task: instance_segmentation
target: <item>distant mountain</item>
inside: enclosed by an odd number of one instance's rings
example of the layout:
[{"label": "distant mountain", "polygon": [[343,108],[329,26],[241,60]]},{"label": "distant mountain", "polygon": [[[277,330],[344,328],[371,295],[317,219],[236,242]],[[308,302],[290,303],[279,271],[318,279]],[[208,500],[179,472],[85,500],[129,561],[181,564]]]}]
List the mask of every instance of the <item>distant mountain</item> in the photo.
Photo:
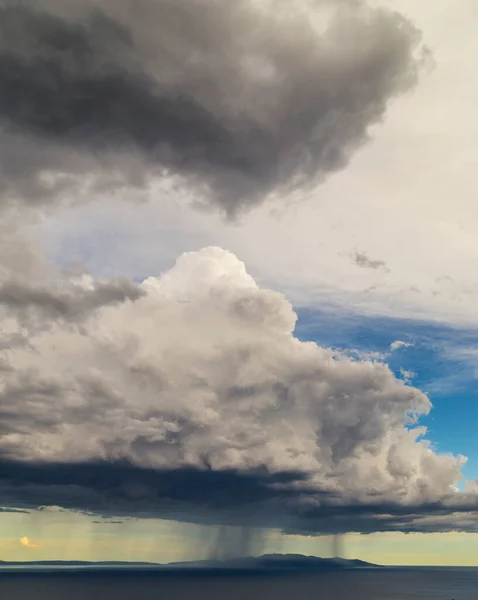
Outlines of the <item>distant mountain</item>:
[{"label": "distant mountain", "polygon": [[210,560],[190,562],[170,563],[165,566],[179,568],[198,568],[203,567],[213,569],[229,569],[233,568],[244,569],[273,570],[299,570],[304,571],[331,570],[357,568],[377,568],[380,566],[356,559],[351,560],[339,558],[323,558],[298,554],[267,554],[257,557],[249,557],[235,558],[223,560]]},{"label": "distant mountain", "polygon": [[364,568],[378,568],[378,565],[355,559],[351,560],[339,558],[324,558],[294,554],[267,554],[257,557],[246,557],[221,560],[210,560],[179,562],[165,564],[142,562],[105,561],[101,562],[75,561],[42,561],[20,562],[0,561],[0,567],[14,566],[35,567],[54,567],[72,568],[83,567],[148,569],[161,570],[196,570],[200,569],[213,570],[234,570],[275,571],[279,572],[288,571],[300,571],[315,572],[319,571]]}]

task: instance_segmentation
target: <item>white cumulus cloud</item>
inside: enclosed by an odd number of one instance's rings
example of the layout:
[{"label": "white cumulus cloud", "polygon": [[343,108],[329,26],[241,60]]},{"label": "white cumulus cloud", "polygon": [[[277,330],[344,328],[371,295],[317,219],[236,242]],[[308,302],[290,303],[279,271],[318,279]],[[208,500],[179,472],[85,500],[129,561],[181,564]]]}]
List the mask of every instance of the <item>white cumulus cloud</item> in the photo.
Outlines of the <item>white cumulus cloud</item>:
[{"label": "white cumulus cloud", "polygon": [[[307,475],[307,490],[330,494],[341,504],[380,502],[416,504],[449,500],[452,487],[461,477],[462,458],[437,455],[422,437],[425,429],[413,426],[420,415],[427,414],[431,407],[428,397],[394,376],[386,364],[372,360],[360,360],[294,337],[296,314],[282,294],[259,287],[236,256],[218,247],[182,255],[172,269],[161,276],[148,278],[140,286],[144,294],[134,302],[103,306],[79,325],[58,320],[48,329],[36,329],[25,346],[2,351],[5,371],[0,390],[1,423],[0,456],[11,461],[65,464],[81,461],[126,461],[140,468],[206,468],[215,472],[265,470],[270,474],[293,470]],[[311,494],[306,503],[318,503]]]}]

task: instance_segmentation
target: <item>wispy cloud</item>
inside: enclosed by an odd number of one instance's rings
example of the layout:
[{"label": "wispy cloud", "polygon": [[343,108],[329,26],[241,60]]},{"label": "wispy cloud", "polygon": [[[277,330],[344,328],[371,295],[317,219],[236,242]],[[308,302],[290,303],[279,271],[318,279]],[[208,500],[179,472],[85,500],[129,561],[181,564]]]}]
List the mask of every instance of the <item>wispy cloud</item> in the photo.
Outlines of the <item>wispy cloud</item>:
[{"label": "wispy cloud", "polygon": [[31,550],[35,550],[40,548],[40,544],[32,542],[27,536],[24,536],[19,539],[20,544],[24,547]]},{"label": "wispy cloud", "polygon": [[414,344],[400,340],[396,340],[390,344],[390,350],[393,352],[397,350],[405,348],[412,347]]},{"label": "wispy cloud", "polygon": [[401,367],[399,371],[401,375],[406,382],[409,382],[417,376],[418,375],[414,372],[410,370],[405,369]]},{"label": "wispy cloud", "polygon": [[389,271],[385,261],[381,260],[372,259],[364,252],[356,252],[353,256],[353,261],[355,265],[361,268],[376,269],[382,269],[386,271]]}]

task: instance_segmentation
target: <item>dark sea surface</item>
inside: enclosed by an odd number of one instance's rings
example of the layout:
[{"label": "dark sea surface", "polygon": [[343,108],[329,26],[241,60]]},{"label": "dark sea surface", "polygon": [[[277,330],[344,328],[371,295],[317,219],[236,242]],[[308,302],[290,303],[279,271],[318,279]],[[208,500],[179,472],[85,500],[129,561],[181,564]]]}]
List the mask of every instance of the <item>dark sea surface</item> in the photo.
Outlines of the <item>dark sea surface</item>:
[{"label": "dark sea surface", "polygon": [[220,573],[207,571],[193,573],[189,572],[162,573],[152,570],[128,570],[81,569],[75,572],[42,570],[31,572],[18,569],[15,573],[0,570],[0,600],[98,600],[102,599],[123,600],[233,600],[308,600],[312,599],[343,600],[413,600],[465,600],[478,599],[478,568],[386,568],[377,570],[351,570],[310,574],[242,573],[225,571]]}]

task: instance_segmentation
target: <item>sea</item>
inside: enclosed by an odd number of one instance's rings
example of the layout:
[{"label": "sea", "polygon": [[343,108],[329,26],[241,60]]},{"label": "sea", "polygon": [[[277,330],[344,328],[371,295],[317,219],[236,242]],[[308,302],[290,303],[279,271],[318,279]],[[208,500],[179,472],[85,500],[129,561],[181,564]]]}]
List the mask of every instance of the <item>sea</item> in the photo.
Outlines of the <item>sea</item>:
[{"label": "sea", "polygon": [[270,573],[217,571],[185,572],[160,572],[156,570],[106,569],[87,568],[74,570],[48,569],[37,569],[30,571],[23,569],[0,569],[0,600],[131,600],[369,600],[478,600],[478,568],[391,568],[337,571],[312,574]]}]

